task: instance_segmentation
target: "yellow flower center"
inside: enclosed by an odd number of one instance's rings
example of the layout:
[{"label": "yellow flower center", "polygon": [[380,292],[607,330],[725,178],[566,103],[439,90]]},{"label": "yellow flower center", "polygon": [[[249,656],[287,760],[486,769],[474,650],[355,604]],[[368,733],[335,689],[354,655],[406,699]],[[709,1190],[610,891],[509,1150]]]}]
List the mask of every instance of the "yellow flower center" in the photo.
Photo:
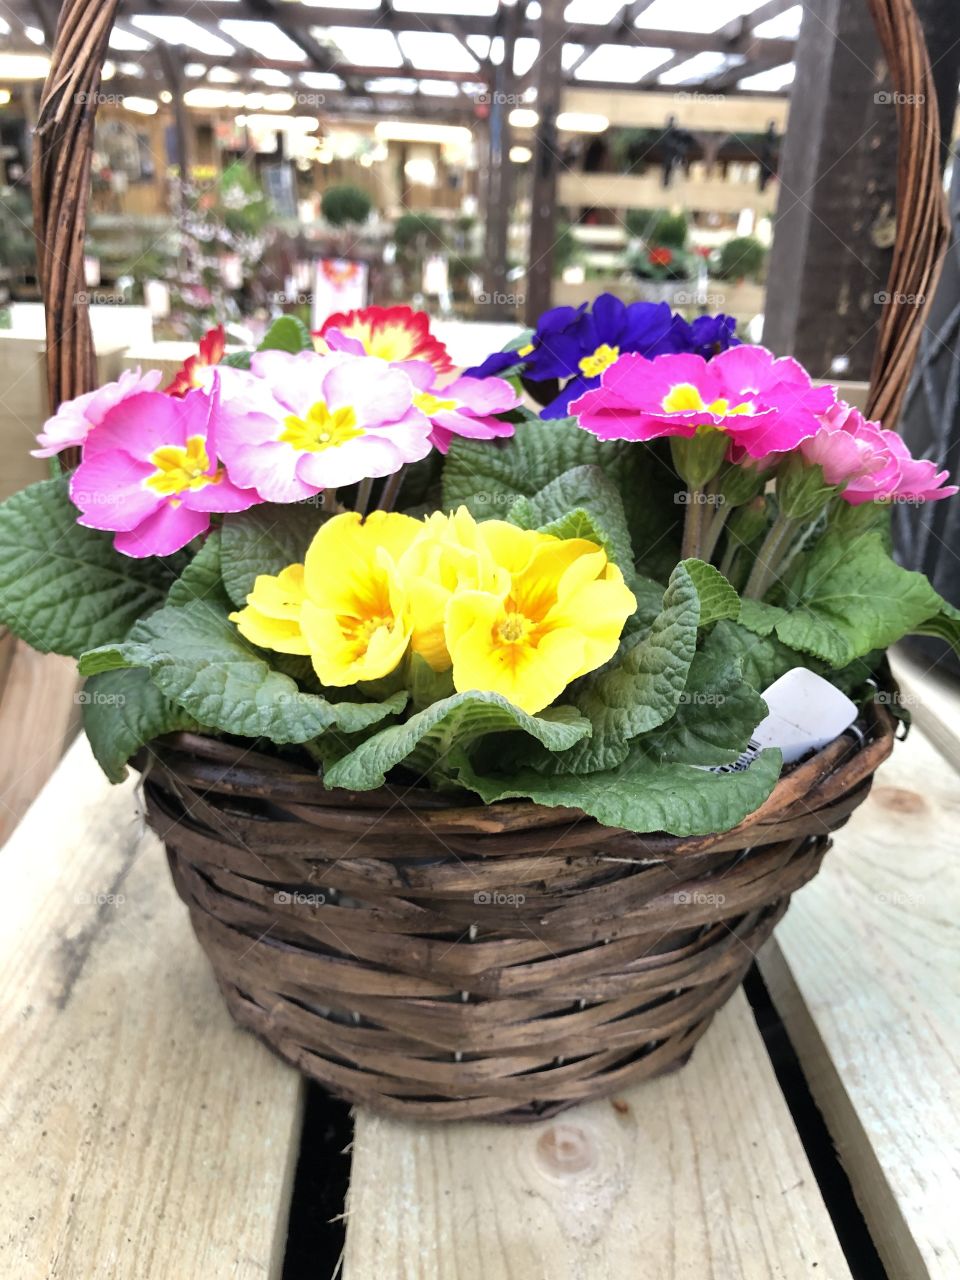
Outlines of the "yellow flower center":
[{"label": "yellow flower center", "polygon": [[534,626],[533,622],[522,613],[516,611],[512,611],[507,613],[496,629],[496,636],[500,643],[511,645],[529,643]]},{"label": "yellow flower center", "polygon": [[338,616],[338,623],[345,639],[354,649],[356,657],[365,654],[375,634],[382,628],[391,629],[395,620],[390,612],[378,614],[374,614],[361,618],[350,616]]},{"label": "yellow flower center", "polygon": [[596,348],[593,353],[582,358],[579,362],[579,367],[582,373],[589,378],[599,376],[619,358],[620,352],[619,347],[603,343]]},{"label": "yellow flower center", "polygon": [[207,485],[220,483],[223,477],[222,468],[210,475],[210,462],[204,438],[200,436],[190,436],[185,446],[171,445],[161,446],[150,455],[150,460],[157,469],[145,481],[146,486],[164,496],[172,496],[185,491],[195,491],[203,488]]},{"label": "yellow flower center", "polygon": [[663,400],[662,406],[665,411],[677,413],[699,411],[706,411],[720,416],[749,415],[754,412],[754,404],[749,400],[732,405],[728,398],[719,398],[708,404],[704,401],[698,388],[692,384],[681,383],[674,386]]},{"label": "yellow flower center", "polygon": [[521,358],[525,358],[532,354],[534,350],[534,344],[530,343],[517,350],[516,355]]},{"label": "yellow flower center", "polygon": [[358,427],[356,413],[351,405],[331,411],[324,401],[318,401],[311,406],[305,419],[294,415],[287,416],[284,421],[284,429],[278,439],[290,444],[299,451],[316,452],[329,448],[341,446],[365,434],[364,430]]},{"label": "yellow flower center", "polygon": [[457,406],[457,401],[453,399],[443,399],[430,392],[419,392],[414,395],[413,400],[415,407],[429,417],[443,411],[454,410]]}]

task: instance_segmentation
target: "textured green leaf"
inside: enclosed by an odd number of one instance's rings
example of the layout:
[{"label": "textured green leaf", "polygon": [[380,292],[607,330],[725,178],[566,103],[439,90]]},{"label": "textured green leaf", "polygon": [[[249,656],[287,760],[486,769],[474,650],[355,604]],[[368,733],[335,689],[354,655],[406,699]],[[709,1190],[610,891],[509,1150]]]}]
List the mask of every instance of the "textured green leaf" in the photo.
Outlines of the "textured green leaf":
[{"label": "textured green leaf", "polygon": [[764,602],[747,598],[741,601],[741,607],[739,615],[731,615],[743,626],[758,636],[767,636],[772,634],[778,624],[785,616],[784,610]]},{"label": "textured green leaf", "polygon": [[577,426],[576,419],[545,421],[532,417],[518,425],[514,437],[496,442],[454,439],[445,463],[443,479],[443,506],[450,510],[465,504],[477,519],[508,518],[513,505],[522,497],[531,498],[567,471],[584,466],[598,466],[618,488],[622,498],[638,568],[653,577],[666,576],[676,562],[681,510],[674,504],[673,492],[682,486],[660,448],[636,442],[602,441]]},{"label": "textured green leaf", "polygon": [[126,777],[128,761],[144,744],[163,734],[200,728],[195,719],[163,695],[144,669],[125,669],[105,672],[89,679],[80,695],[83,711],[83,725],[95,757],[109,780],[117,784]]},{"label": "textured green leaf", "polygon": [[[568,470],[529,498],[519,500],[511,510],[510,519],[525,528],[534,528],[563,537],[584,536],[599,541],[609,556],[621,569],[628,580],[633,576],[634,555],[621,496],[617,487],[598,465],[585,465]],[[585,515],[594,532],[578,533],[576,528]]]},{"label": "textured green leaf", "polygon": [[918,634],[934,636],[945,641],[952,646],[955,651],[960,653],[960,611],[943,599],[939,599],[940,609],[913,630]]},{"label": "textured green leaf", "polygon": [[243,639],[223,608],[208,601],[197,600],[180,607],[169,606],[139,622],[123,645],[101,648],[83,656],[80,666],[82,675],[126,667],[145,667],[161,691],[209,728],[246,737],[265,737],[277,743],[300,743],[316,737],[333,724],[346,731],[357,731],[402,710],[408,698],[404,691],[378,703],[331,702],[318,695],[301,691],[293,679],[273,669],[261,653]]},{"label": "textured green leaf", "polygon": [[278,318],[272,323],[258,349],[262,351],[269,350],[280,350],[295,354],[305,350],[313,349],[313,342],[309,331],[302,321],[293,316],[286,315]]},{"label": "textured green leaf", "polygon": [[0,620],[37,650],[78,656],[88,649],[123,638],[137,618],[162,603],[180,568],[179,558],[138,560],[115,552],[110,534],[76,525],[78,512],[69,499],[65,477],[39,482],[11,496],[0,507]]},{"label": "textured green leaf", "polygon": [[659,763],[681,763],[704,766],[714,766],[733,763],[747,746],[754,730],[767,714],[766,704],[756,691],[743,680],[742,661],[711,635],[702,650],[694,656],[687,683],[671,721],[636,739],[636,744]]},{"label": "textured green leaf", "polygon": [[205,600],[227,607],[230,603],[224,588],[221,575],[221,539],[218,531],[210,534],[207,540],[171,587],[166,600],[167,605],[179,606],[187,604],[194,600]]},{"label": "textured green leaf", "polygon": [[526,797],[544,805],[579,808],[605,825],[641,833],[664,832],[679,836],[699,835],[725,831],[738,824],[764,802],[777,783],[781,766],[780,751],[766,750],[746,770],[724,774],[711,773],[681,763],[659,764],[635,746],[627,760],[619,768],[583,776],[563,774],[546,777],[530,768],[506,778],[478,775],[466,762],[460,769],[459,780],[482,797],[485,802]]},{"label": "textured green leaf", "polygon": [[484,735],[519,729],[552,751],[562,750],[590,732],[590,725],[570,708],[555,708],[540,716],[529,716],[501,695],[490,692],[465,692],[452,695],[414,715],[406,722],[381,730],[333,767],[325,776],[327,786],[358,790],[373,789],[383,784],[389,771],[398,764],[415,756],[415,766],[420,772],[436,771],[451,777],[466,760],[467,749]]},{"label": "textured green leaf", "polygon": [[537,763],[552,772],[589,772],[614,768],[626,759],[631,739],[660,725],[674,714],[685,685],[696,648],[700,604],[698,591],[688,570],[681,564],[674,570],[662,601],[662,609],[647,634],[622,646],[619,655],[602,669],[584,678],[570,693],[570,699],[593,726],[592,735],[552,761],[538,754]]},{"label": "textured green leaf", "polygon": [[805,667],[820,671],[820,664],[781,643],[775,635],[764,637],[756,635],[739,623],[723,620],[717,623],[711,634],[711,652],[717,654],[724,653],[730,658],[741,662],[744,681],[760,693],[787,671],[795,667]]},{"label": "textured green leaf", "polygon": [[697,559],[687,559],[679,562],[686,568],[697,590],[700,600],[700,611],[699,626],[705,627],[723,619],[737,619],[740,613],[741,603],[738,593],[724,576],[714,566]]},{"label": "textured green leaf", "polygon": [[221,549],[221,569],[224,585],[231,600],[238,606],[244,606],[258,574],[275,575],[291,564],[302,563],[310,543],[327,516],[313,503],[295,503],[289,505],[263,504],[224,519]]},{"label": "textured green leaf", "polygon": [[776,625],[777,636],[787,645],[813,654],[835,667],[842,667],[872,650],[885,648],[940,614],[943,603],[924,575],[901,568],[886,551],[882,533],[873,531],[852,539],[828,532],[805,557],[787,582],[786,615]]}]

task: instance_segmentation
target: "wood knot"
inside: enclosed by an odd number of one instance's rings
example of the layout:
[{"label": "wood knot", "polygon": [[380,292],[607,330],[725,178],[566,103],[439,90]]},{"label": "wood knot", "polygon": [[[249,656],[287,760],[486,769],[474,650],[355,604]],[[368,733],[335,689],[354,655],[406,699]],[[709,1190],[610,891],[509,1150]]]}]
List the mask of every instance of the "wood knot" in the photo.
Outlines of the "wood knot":
[{"label": "wood knot", "polygon": [[925,811],[928,806],[924,797],[917,792],[907,789],[888,786],[882,786],[874,789],[873,794],[876,802],[888,809],[898,813],[915,814]]},{"label": "wood knot", "polygon": [[580,1126],[566,1122],[553,1124],[539,1137],[536,1148],[538,1157],[547,1172],[567,1175],[581,1173],[597,1164],[598,1155],[596,1143],[592,1135]]}]

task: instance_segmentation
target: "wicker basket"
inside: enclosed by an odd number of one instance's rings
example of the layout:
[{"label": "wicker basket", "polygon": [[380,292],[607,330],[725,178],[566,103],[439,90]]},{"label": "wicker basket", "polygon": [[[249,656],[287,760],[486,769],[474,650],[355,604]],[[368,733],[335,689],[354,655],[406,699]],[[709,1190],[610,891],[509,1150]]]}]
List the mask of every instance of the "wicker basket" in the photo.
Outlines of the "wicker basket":
[{"label": "wicker basket", "polygon": [[519,802],[455,807],[427,789],[392,787],[373,792],[322,791],[315,776],[244,747],[185,733],[155,743],[143,759],[148,822],[166,844],[173,877],[234,1017],[304,1073],[344,1097],[394,1114],[432,1119],[533,1119],[683,1065],[716,1011],[734,991],[796,891],[816,874],[834,831],[867,796],[875,769],[892,750],[895,724],[879,702],[853,730],[783,777],[765,804],[732,832],[700,837],[640,836],[602,826],[578,811]]},{"label": "wicker basket", "polygon": [[[873,705],[856,728],[783,777],[765,804],[732,832],[696,838],[636,835],[603,827],[579,812],[519,803],[452,805],[431,792],[396,786],[365,794],[324,791],[314,773],[240,745],[189,734],[161,740],[143,754],[148,820],[167,845],[172,872],[234,1017],[306,1074],[343,1096],[402,1116],[530,1120],[682,1065],[786,909],[790,894],[815,875],[833,832],[865,798],[875,769],[893,748],[894,724],[882,704]],[[50,403],[88,391],[96,378],[84,293],[83,252],[94,114],[101,67],[119,0],[63,0],[52,67],[40,105],[35,152],[35,221],[47,317]],[[928,59],[910,0],[869,0],[899,95],[900,155],[897,240],[872,385],[871,410],[893,422],[904,393],[924,314],[910,299],[932,295],[947,226],[939,173],[939,131]]]}]

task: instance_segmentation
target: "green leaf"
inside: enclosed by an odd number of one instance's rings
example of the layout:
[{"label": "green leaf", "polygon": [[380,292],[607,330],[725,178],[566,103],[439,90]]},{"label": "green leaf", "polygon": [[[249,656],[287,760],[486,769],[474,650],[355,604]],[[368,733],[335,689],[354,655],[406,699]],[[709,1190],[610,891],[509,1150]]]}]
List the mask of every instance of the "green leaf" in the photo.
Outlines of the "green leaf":
[{"label": "green leaf", "polygon": [[829,531],[804,558],[786,584],[785,616],[776,625],[776,634],[787,645],[813,654],[835,667],[843,667],[872,650],[883,649],[941,614],[942,601],[923,574],[901,569],[885,550],[883,534],[876,530],[852,539]]},{"label": "green leaf", "polygon": [[742,600],[739,616],[733,615],[740,624],[758,636],[766,636],[771,635],[780,621],[786,616],[784,610],[765,602],[747,598]]},{"label": "green leaf", "polygon": [[[510,519],[525,528],[537,529],[563,537],[586,537],[599,543],[629,580],[634,571],[634,555],[621,497],[618,488],[598,465],[586,465],[569,469],[529,498],[521,499],[511,508]],[[590,532],[577,532],[578,527]]]},{"label": "green leaf", "polygon": [[144,744],[163,734],[185,730],[195,730],[200,727],[194,718],[163,695],[144,669],[127,669],[105,672],[88,680],[79,696],[83,710],[83,725],[95,757],[109,780],[117,784],[126,777],[128,761]]},{"label": "green leaf", "polygon": [[194,600],[205,600],[227,607],[231,603],[225,592],[221,575],[221,536],[218,531],[210,534],[205,543],[170,588],[166,601],[167,605],[178,606],[188,604]]},{"label": "green leaf", "polygon": [[767,798],[778,781],[781,765],[780,751],[764,750],[746,770],[724,774],[711,773],[681,763],[658,764],[636,746],[621,767],[585,776],[558,775],[546,777],[528,768],[508,778],[478,775],[465,763],[460,770],[459,779],[487,803],[514,798],[529,798],[542,805],[578,808],[605,825],[643,833],[662,831],[679,837],[728,831],[757,809]]},{"label": "green leaf", "polygon": [[452,510],[464,504],[477,519],[507,519],[514,504],[522,497],[532,498],[567,471],[584,466],[598,466],[620,490],[639,569],[653,577],[666,576],[677,560],[676,549],[679,542],[680,510],[674,503],[673,494],[681,485],[661,449],[636,442],[602,441],[579,427],[575,419],[543,421],[532,415],[518,425],[514,437],[495,442],[454,439],[445,463],[443,479],[443,506]]},{"label": "green leaf", "polygon": [[783,644],[772,634],[766,637],[758,636],[739,623],[723,620],[717,623],[711,634],[711,651],[717,654],[722,652],[741,663],[744,681],[760,693],[782,675],[796,667],[804,667],[820,671],[819,664]]},{"label": "green leaf", "polygon": [[585,773],[614,768],[628,757],[630,740],[664,723],[674,714],[685,685],[696,648],[700,601],[695,583],[685,565],[677,565],[663,596],[661,611],[647,635],[628,643],[611,663],[580,681],[571,694],[571,700],[593,726],[592,735],[553,761],[538,754],[536,763],[550,771]]},{"label": "green leaf", "polygon": [[313,350],[313,342],[309,331],[302,321],[293,316],[286,315],[278,318],[272,323],[258,349],[259,351],[280,350],[296,354],[304,350]]},{"label": "green leaf", "polygon": [[555,708],[540,716],[532,716],[519,709],[501,695],[489,692],[466,692],[456,694],[421,711],[405,722],[380,731],[335,765],[325,777],[326,786],[367,791],[383,785],[389,770],[416,753],[416,769],[426,771],[437,771],[451,777],[466,760],[469,746],[485,735],[506,731],[521,730],[552,751],[561,751],[589,733],[591,726],[570,708]]},{"label": "green leaf", "polygon": [[636,740],[637,745],[658,763],[681,763],[704,766],[717,766],[734,762],[746,748],[756,727],[767,715],[766,704],[756,691],[743,680],[742,660],[711,635],[702,649],[695,654],[685,689],[681,695],[675,715],[667,723]]},{"label": "green leaf", "polygon": [[404,691],[378,703],[331,702],[319,695],[302,692],[293,679],[271,668],[264,656],[244,639],[227,616],[226,609],[206,600],[196,600],[180,607],[169,606],[139,622],[125,643],[92,651],[81,658],[81,674],[95,674],[124,667],[146,667],[159,689],[208,728],[245,737],[265,737],[277,743],[300,743],[314,738],[333,725],[352,733],[402,710],[408,697]]},{"label": "green leaf", "polygon": [[700,611],[699,626],[705,627],[723,619],[735,619],[740,615],[741,602],[738,593],[724,576],[713,566],[701,560],[691,558],[680,562],[689,574],[697,590],[700,600]]},{"label": "green leaf", "polygon": [[37,650],[78,656],[88,649],[123,638],[136,619],[162,603],[179,569],[179,562],[125,557],[113,549],[112,535],[77,525],[78,512],[69,499],[66,477],[42,481],[12,495],[0,507],[0,620]]},{"label": "green leaf", "polygon": [[249,370],[253,353],[249,351],[240,351],[228,354],[222,359],[221,363],[228,367]]},{"label": "green leaf", "polygon": [[939,601],[940,607],[938,611],[913,630],[918,634],[933,636],[946,641],[956,652],[960,653],[960,611],[940,597]]},{"label": "green leaf", "polygon": [[253,588],[256,577],[261,574],[275,575],[291,564],[303,563],[308,546],[327,516],[312,503],[295,503],[289,505],[263,504],[224,519],[221,548],[221,573],[228,595],[235,605],[242,607]]}]

